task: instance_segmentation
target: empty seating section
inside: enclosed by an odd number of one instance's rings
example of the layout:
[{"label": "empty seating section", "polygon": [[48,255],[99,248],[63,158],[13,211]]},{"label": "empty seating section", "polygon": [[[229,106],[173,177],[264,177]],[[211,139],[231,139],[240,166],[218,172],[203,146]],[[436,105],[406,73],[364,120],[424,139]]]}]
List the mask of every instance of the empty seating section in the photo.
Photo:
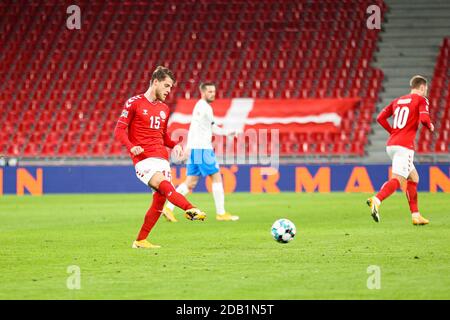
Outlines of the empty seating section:
[{"label": "empty seating section", "polygon": [[436,134],[432,134],[427,128],[422,128],[419,138],[418,148],[418,152],[423,153],[449,153],[450,133],[450,37],[444,39],[438,57],[436,64],[429,94],[430,110],[431,121],[435,124]]},{"label": "empty seating section", "polygon": [[[367,7],[376,3],[385,11],[383,0],[325,0],[321,1],[295,0],[248,1],[244,0],[191,1],[78,1],[82,17],[80,31],[66,28],[67,6],[59,1],[10,1],[0,2],[1,73],[0,94],[1,113],[0,154],[24,156],[113,156],[126,154],[122,147],[113,137],[113,130],[122,104],[127,98],[146,90],[153,69],[161,64],[174,70],[178,82],[167,103],[173,107],[178,98],[199,98],[198,83],[204,79],[217,82],[219,97],[288,98],[361,97],[360,107],[343,121],[343,131],[337,134],[327,135],[319,133],[302,134],[280,133],[281,155],[328,154],[348,154],[363,155],[383,77],[382,72],[370,66],[377,44],[379,31],[366,29]],[[439,62],[447,68],[433,84],[433,98],[443,102],[448,95],[448,47]],[[448,120],[441,125],[447,127],[446,134],[439,137],[435,144],[448,139]],[[441,88],[438,95],[437,80]]]}]

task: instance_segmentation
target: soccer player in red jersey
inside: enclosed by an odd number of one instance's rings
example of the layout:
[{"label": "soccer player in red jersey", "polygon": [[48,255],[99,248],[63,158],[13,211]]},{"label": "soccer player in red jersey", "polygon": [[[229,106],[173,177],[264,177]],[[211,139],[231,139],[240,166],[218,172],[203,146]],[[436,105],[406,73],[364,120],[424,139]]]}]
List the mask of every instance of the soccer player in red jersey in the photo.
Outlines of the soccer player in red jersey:
[{"label": "soccer player in red jersey", "polygon": [[[399,187],[406,188],[406,194],[412,216],[412,221],[414,225],[425,225],[430,222],[421,215],[418,208],[417,186],[419,181],[419,175],[413,164],[414,152],[414,142],[420,122],[432,132],[434,131],[434,125],[431,123],[429,113],[429,103],[426,97],[428,88],[426,79],[421,76],[414,76],[410,81],[411,90],[410,94],[398,98],[393,101],[379,113],[377,120],[384,129],[389,132],[390,136],[388,140],[386,149],[388,154],[392,161],[392,178],[388,181],[384,183],[381,189],[378,193],[367,200],[367,203],[370,208],[372,217],[376,222],[380,222],[379,207],[381,202],[395,192]],[[393,121],[392,128],[387,119],[393,115]]]},{"label": "soccer player in red jersey", "polygon": [[172,141],[167,131],[167,126],[169,115],[169,107],[163,103],[175,82],[175,77],[169,69],[159,66],[152,74],[149,88],[145,93],[131,98],[126,102],[115,129],[115,137],[125,145],[134,163],[137,177],[145,184],[154,190],[153,201],[147,212],[141,229],[132,246],[134,248],[157,248],[161,246],[152,244],[146,240],[161,214],[166,199],[185,211],[185,215],[187,219],[204,221],[206,214],[188,202],[184,196],[177,192],[171,183],[171,173],[169,161],[169,155],[166,147],[173,148],[177,157],[182,158],[184,149],[177,142]]}]

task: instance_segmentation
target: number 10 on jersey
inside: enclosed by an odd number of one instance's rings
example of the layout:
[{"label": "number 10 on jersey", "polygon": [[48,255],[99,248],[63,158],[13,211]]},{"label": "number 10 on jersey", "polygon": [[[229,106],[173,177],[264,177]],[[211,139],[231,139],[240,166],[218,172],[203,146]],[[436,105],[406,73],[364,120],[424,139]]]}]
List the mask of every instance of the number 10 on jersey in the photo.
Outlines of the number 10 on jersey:
[{"label": "number 10 on jersey", "polygon": [[407,107],[400,107],[395,109],[394,113],[393,128],[396,129],[401,129],[405,127],[409,113],[409,108]]}]

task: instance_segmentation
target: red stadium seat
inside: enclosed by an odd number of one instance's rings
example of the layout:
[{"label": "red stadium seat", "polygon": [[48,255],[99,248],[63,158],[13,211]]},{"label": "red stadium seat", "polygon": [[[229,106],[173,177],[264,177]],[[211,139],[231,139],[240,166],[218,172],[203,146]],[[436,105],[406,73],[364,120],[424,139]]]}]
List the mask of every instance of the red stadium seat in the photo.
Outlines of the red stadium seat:
[{"label": "red stadium seat", "polygon": [[[358,114],[349,122],[343,122],[342,129],[348,136],[354,123],[361,123],[364,128],[370,124],[376,101],[381,88],[382,72],[370,66],[379,32],[360,32],[360,26],[366,23],[365,9],[373,2],[369,0],[343,2],[338,6],[332,1],[273,1],[260,6],[258,2],[220,1],[211,6],[206,2],[184,2],[165,12],[167,4],[164,0],[128,2],[108,2],[106,6],[85,0],[80,0],[80,5],[90,6],[82,18],[89,23],[75,34],[58,32],[57,21],[66,19],[65,10],[54,10],[57,2],[46,5],[35,5],[31,2],[11,2],[0,9],[7,13],[1,25],[7,32],[0,34],[0,41],[9,49],[2,57],[0,72],[10,76],[0,95],[1,110],[15,110],[4,117],[14,124],[17,111],[23,112],[23,123],[16,128],[18,136],[32,137],[25,148],[6,147],[7,154],[30,154],[42,152],[47,156],[76,154],[85,156],[111,155],[122,156],[127,154],[116,141],[110,146],[114,124],[124,102],[132,95],[142,92],[148,86],[149,74],[156,65],[165,63],[175,71],[179,82],[169,97],[169,106],[178,98],[198,98],[198,81],[215,80],[219,82],[218,93],[220,97],[285,98],[335,97],[356,96],[368,98],[364,107],[367,112]],[[285,154],[318,152],[322,154],[339,150],[345,153],[345,147],[325,143],[291,142],[281,147]],[[49,24],[37,23],[31,28],[26,22],[33,17],[53,16],[54,11],[58,13]],[[439,58],[439,68],[446,65],[449,41],[445,41],[442,51],[446,55]],[[205,26],[221,26],[220,33],[210,31]],[[46,136],[50,145],[40,150],[40,144]],[[443,75],[435,85],[445,84],[446,79]],[[14,19],[19,12],[29,18]],[[279,15],[284,11],[289,11],[289,15]],[[302,32],[297,32],[301,20]],[[332,18],[336,23],[325,23]],[[273,10],[275,4],[279,10]]]},{"label": "red stadium seat", "polygon": [[[431,134],[428,130],[423,129],[419,137],[419,146],[418,151],[426,153],[430,152],[443,153],[447,153],[450,140],[448,132],[450,129],[450,113],[447,111],[450,110],[450,61],[449,57],[450,45],[450,38],[445,38],[440,48],[440,52],[436,64],[432,81],[429,99],[430,103],[430,115],[439,135]],[[434,149],[430,148],[434,145]]]}]

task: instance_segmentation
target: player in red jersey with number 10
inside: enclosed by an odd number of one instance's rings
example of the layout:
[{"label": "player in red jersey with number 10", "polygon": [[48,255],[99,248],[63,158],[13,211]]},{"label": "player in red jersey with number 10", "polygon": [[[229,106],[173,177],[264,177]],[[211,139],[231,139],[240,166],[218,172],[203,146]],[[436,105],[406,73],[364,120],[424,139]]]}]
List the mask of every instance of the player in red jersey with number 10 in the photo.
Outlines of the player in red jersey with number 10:
[{"label": "player in red jersey with number 10", "polygon": [[[372,217],[376,222],[380,222],[379,207],[381,202],[395,192],[401,186],[404,190],[406,184],[406,194],[412,216],[412,221],[414,225],[425,225],[430,222],[420,215],[418,207],[417,185],[419,181],[419,175],[413,164],[414,152],[414,142],[420,122],[432,132],[434,131],[434,125],[431,123],[429,113],[429,103],[426,97],[428,88],[426,79],[421,76],[414,76],[410,81],[411,90],[410,94],[397,98],[381,111],[377,118],[379,124],[390,133],[390,137],[387,142],[386,150],[392,161],[392,178],[388,181],[384,183],[380,191],[374,196],[367,200],[367,204],[370,208]],[[393,115],[393,121],[392,128],[387,119]]]},{"label": "player in red jersey with number 10", "polygon": [[172,141],[167,132],[167,126],[169,115],[169,107],[163,103],[175,82],[175,77],[169,69],[160,66],[153,72],[148,90],[143,94],[131,98],[126,102],[115,129],[115,137],[126,146],[134,163],[137,177],[146,185],[154,190],[153,201],[145,217],[143,225],[132,248],[158,248],[159,246],[152,244],[146,240],[150,232],[161,215],[166,199],[185,211],[186,218],[193,220],[204,220],[207,216],[201,211],[186,200],[184,196],[177,192],[171,183],[171,172],[167,147],[173,148],[177,157],[182,158],[184,149],[176,142]]}]

